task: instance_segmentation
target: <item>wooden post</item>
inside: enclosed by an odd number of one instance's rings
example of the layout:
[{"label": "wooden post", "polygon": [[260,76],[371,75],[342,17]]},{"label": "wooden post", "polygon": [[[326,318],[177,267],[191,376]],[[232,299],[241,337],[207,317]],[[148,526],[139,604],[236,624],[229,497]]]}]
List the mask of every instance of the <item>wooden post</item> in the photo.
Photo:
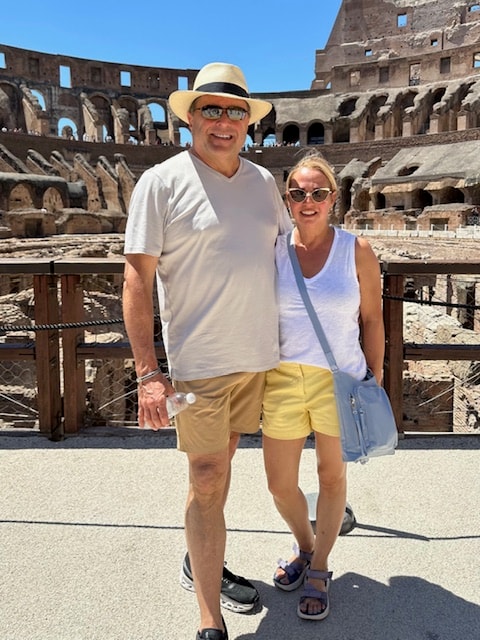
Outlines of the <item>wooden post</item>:
[{"label": "wooden post", "polygon": [[[66,434],[76,433],[81,428],[85,426],[86,389],[85,370],[85,362],[77,357],[77,345],[84,340],[84,330],[80,328],[63,329],[62,336],[63,356],[64,408],[64,426]],[[61,279],[62,301],[62,323],[77,323],[84,320],[83,289],[80,274],[62,274]]]},{"label": "wooden post", "polygon": [[404,289],[404,278],[403,274],[393,275],[384,272],[383,287],[384,296],[383,309],[386,338],[385,366],[384,385],[389,396],[399,432],[403,432],[403,362],[404,358],[403,349],[403,302],[399,300],[392,300],[387,296],[403,297]]},{"label": "wooden post", "polygon": [[[36,355],[35,353],[38,394],[39,428],[43,434],[49,434],[52,440],[62,440],[63,433],[62,407],[60,385],[60,367],[59,332],[57,328],[36,331]],[[58,324],[59,319],[58,312],[57,276],[43,275],[33,275],[35,303],[35,324],[40,325],[46,324],[51,325]]]}]

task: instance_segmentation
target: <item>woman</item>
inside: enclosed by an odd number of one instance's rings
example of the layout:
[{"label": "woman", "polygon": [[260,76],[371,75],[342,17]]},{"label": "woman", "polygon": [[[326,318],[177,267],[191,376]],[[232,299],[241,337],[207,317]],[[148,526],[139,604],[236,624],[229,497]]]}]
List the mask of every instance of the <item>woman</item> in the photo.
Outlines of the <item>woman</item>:
[{"label": "woman", "polygon": [[[276,587],[289,592],[304,585],[296,613],[303,619],[320,620],[329,614],[328,590],[332,574],[329,570],[328,559],[342,525],[346,502],[346,465],[343,461],[334,393],[333,377],[298,290],[287,248],[288,236],[279,236],[276,252],[280,322],[281,363],[278,368],[268,372],[263,414],[263,449],[268,485],[276,506],[295,537],[294,555],[287,561],[282,561],[273,578]],[[382,379],[384,352],[384,329],[381,302],[380,266],[368,242],[330,224],[328,219],[338,193],[333,170],[322,157],[314,154],[305,157],[291,170],[286,182],[286,200],[295,223],[291,239],[296,251],[309,294],[340,368],[360,379],[365,377],[368,365],[379,383]],[[316,536],[309,521],[307,501],[298,484],[300,458],[307,437],[312,430],[315,434],[319,495],[316,511]]]}]

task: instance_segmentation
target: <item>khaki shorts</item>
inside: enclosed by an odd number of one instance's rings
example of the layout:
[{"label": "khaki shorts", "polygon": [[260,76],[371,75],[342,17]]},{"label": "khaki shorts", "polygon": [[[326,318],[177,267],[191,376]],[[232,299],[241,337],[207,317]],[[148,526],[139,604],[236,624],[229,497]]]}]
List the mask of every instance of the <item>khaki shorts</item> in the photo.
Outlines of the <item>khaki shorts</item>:
[{"label": "khaki shorts", "polygon": [[189,453],[203,454],[216,453],[228,447],[231,433],[256,433],[260,428],[260,416],[265,383],[265,373],[246,373],[240,372],[207,379],[174,382],[174,386],[177,391],[192,392],[196,394],[196,402],[176,416],[175,420],[179,450]]},{"label": "khaki shorts", "polygon": [[327,435],[340,437],[339,424],[334,391],[333,376],[330,370],[288,362],[284,362],[277,368],[267,372],[266,377],[266,386],[264,398],[262,432],[271,438],[282,440],[296,439],[306,437],[313,431]]}]

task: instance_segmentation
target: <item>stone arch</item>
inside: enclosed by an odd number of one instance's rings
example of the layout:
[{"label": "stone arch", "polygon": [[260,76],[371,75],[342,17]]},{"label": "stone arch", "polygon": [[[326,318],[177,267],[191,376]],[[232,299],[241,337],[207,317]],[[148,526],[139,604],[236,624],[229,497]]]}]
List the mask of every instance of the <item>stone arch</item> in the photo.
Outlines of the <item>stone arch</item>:
[{"label": "stone arch", "polygon": [[375,139],[375,132],[378,113],[382,107],[386,104],[388,97],[387,95],[376,95],[370,99],[366,109],[365,122],[364,140],[371,140]]},{"label": "stone arch", "polygon": [[338,112],[340,117],[350,117],[355,110],[357,104],[358,98],[357,96],[346,99],[342,102],[338,108]]},{"label": "stone arch", "polygon": [[74,120],[70,118],[66,117],[62,117],[58,120],[57,127],[58,135],[63,138],[68,139],[78,139],[78,127]]},{"label": "stone arch", "polygon": [[325,141],[325,128],[322,122],[318,121],[311,124],[307,131],[307,145],[323,145]]},{"label": "stone arch", "polygon": [[114,128],[111,100],[106,96],[100,93],[95,93],[83,99],[85,102],[94,123],[96,130],[102,132],[102,128],[105,127],[107,136],[114,138]]},{"label": "stone arch", "polygon": [[128,131],[130,136],[138,141],[140,137],[138,113],[139,106],[137,100],[129,96],[122,96],[118,98],[117,102],[119,110],[124,110],[124,114],[126,111],[126,117],[128,120]]},{"label": "stone arch", "polygon": [[411,197],[411,204],[412,208],[418,208],[422,209],[433,204],[433,199],[431,194],[427,191],[423,189],[417,189],[412,192]]},{"label": "stone arch", "polygon": [[33,186],[25,182],[20,184],[16,184],[9,192],[7,206],[9,211],[16,211],[26,209],[36,208],[34,202]]},{"label": "stone arch", "polygon": [[385,196],[382,192],[378,191],[373,194],[373,202],[375,210],[378,210],[385,209],[386,205],[386,200]]},{"label": "stone arch", "polygon": [[282,143],[285,145],[294,145],[298,144],[300,137],[300,133],[298,125],[293,123],[290,123],[284,127],[282,135]]},{"label": "stone arch", "polygon": [[369,211],[370,207],[370,196],[368,188],[364,188],[355,196],[355,208],[360,211]]},{"label": "stone arch", "polygon": [[54,212],[58,212],[63,210],[66,205],[63,200],[62,195],[57,189],[53,187],[48,187],[45,191],[43,195],[43,206],[47,211]]},{"label": "stone arch", "polygon": [[5,128],[9,130],[13,130],[20,125],[18,117],[19,115],[19,110],[20,98],[18,88],[14,85],[8,82],[0,82],[0,129]]},{"label": "stone arch", "polygon": [[[149,99],[144,108],[148,110],[148,114],[140,107],[138,114],[139,124],[139,129],[143,135],[143,139],[149,144],[155,143],[168,144],[170,139],[167,103],[159,99]],[[150,126],[153,132],[152,136],[153,140],[149,140],[147,133]]]},{"label": "stone arch", "polygon": [[340,184],[338,185],[339,191],[337,198],[336,207],[339,222],[343,223],[345,215],[350,209],[352,206],[352,188],[354,180],[350,175],[346,177],[342,178]]},{"label": "stone arch", "polygon": [[465,203],[465,198],[464,194],[460,189],[449,186],[447,186],[439,190],[437,197],[437,201],[439,204],[458,203]]},{"label": "stone arch", "polygon": [[[268,127],[263,131],[262,132],[262,145],[269,146],[274,146],[274,144],[270,144],[268,140],[266,139],[269,138],[273,141],[274,138],[276,143],[276,135],[275,128],[273,127]],[[267,144],[265,145],[266,140]]]},{"label": "stone arch", "polygon": [[44,93],[38,89],[30,89],[31,94],[35,97],[38,102],[40,106],[42,111],[46,111],[47,109],[47,102]]}]

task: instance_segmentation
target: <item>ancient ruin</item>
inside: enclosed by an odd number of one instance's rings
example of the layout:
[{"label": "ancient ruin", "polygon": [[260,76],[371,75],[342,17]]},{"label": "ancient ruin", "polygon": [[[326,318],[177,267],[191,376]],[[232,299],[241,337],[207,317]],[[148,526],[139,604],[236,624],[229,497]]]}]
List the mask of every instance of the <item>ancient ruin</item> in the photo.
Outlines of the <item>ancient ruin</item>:
[{"label": "ancient ruin", "polygon": [[[372,245],[381,259],[416,258],[440,260],[458,256],[459,246],[464,260],[477,260],[480,228],[480,3],[472,0],[343,0],[325,48],[315,52],[315,72],[311,87],[301,91],[254,95],[271,101],[275,107],[265,119],[250,128],[244,155],[271,170],[282,192],[285,175],[301,151],[311,148],[321,152],[337,170],[339,192],[334,213],[335,222],[359,233],[372,233]],[[168,110],[168,95],[176,89],[191,87],[197,70],[136,66],[125,62],[111,63],[36,52],[0,44],[0,254],[34,253],[92,255],[119,254],[131,192],[139,175],[149,166],[183,150],[186,126]],[[409,313],[408,335],[432,332],[423,340],[478,340],[478,314],[431,317]],[[478,305],[477,276],[448,281],[450,300]],[[460,365],[445,364],[433,373],[440,385],[450,385],[453,377],[477,380],[475,363]],[[455,411],[465,416],[473,406],[476,412],[474,428],[480,428],[480,407],[474,381],[472,392],[455,393]],[[410,283],[412,298],[424,295],[436,283],[417,278]],[[416,386],[427,373],[424,364],[408,365]],[[0,294],[17,294],[23,283],[9,280]],[[85,243],[74,250],[68,234],[84,234]],[[429,379],[424,391],[433,395]]]},{"label": "ancient ruin", "polygon": [[[271,168],[281,189],[285,170],[291,166],[299,147],[317,147],[337,168],[341,186],[336,213],[338,222],[349,228],[432,230],[454,230],[478,225],[480,204],[478,155],[480,84],[480,5],[471,1],[453,3],[448,0],[344,0],[325,48],[315,52],[315,77],[309,90],[287,93],[257,94],[274,102],[273,112],[249,131],[248,157]],[[147,166],[181,150],[181,130],[186,126],[168,110],[167,96],[178,87],[191,86],[197,70],[134,66],[127,63],[110,63],[35,52],[0,44],[0,192],[1,236],[37,236],[77,232],[122,232],[131,191],[138,175]],[[263,146],[274,135],[276,147]]]}]

